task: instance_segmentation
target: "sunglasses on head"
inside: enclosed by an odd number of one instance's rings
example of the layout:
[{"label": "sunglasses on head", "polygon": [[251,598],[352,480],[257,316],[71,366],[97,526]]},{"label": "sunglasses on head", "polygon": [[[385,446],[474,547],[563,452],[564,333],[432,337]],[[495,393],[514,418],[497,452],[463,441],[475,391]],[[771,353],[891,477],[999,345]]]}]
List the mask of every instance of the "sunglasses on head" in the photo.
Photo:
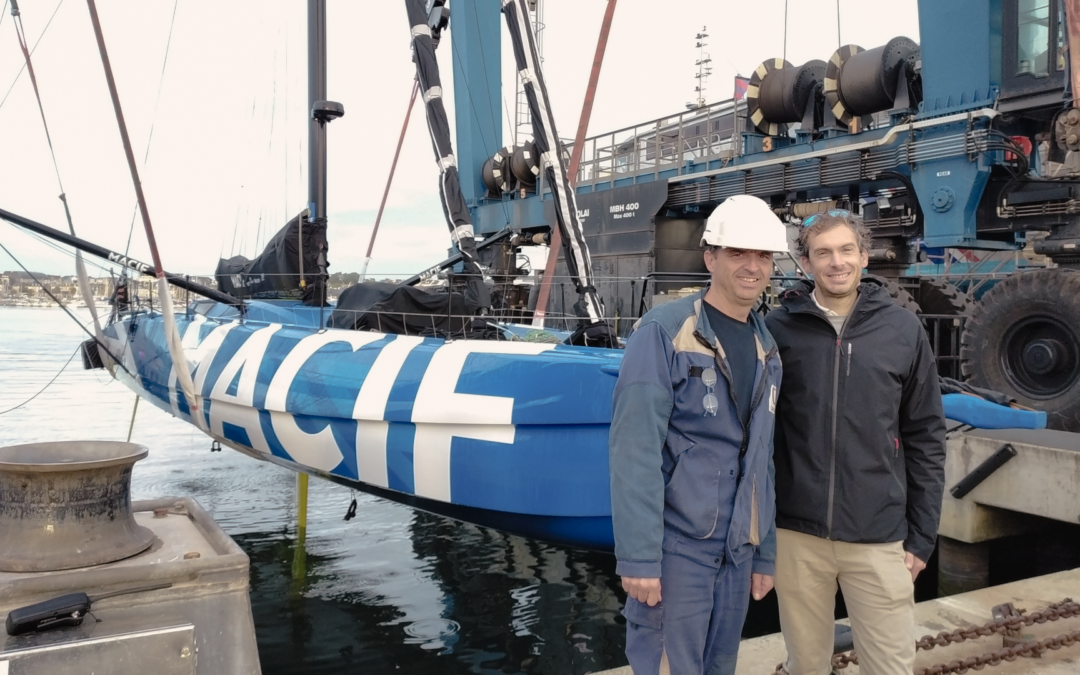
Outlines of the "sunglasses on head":
[{"label": "sunglasses on head", "polygon": [[802,227],[811,227],[821,216],[842,217],[850,216],[852,212],[842,209],[832,209],[825,212],[814,214],[806,218],[802,222]]}]

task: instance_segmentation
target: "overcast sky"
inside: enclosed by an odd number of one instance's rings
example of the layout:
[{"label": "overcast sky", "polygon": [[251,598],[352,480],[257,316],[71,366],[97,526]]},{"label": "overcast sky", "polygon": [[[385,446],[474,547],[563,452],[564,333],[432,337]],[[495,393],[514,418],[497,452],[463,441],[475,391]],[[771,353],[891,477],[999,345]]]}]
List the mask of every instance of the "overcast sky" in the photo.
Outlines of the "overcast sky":
[{"label": "overcast sky", "polygon": [[[220,256],[257,255],[263,242],[306,203],[306,3],[299,0],[98,0],[98,7],[164,267],[176,273],[210,274]],[[713,69],[705,96],[710,103],[730,97],[736,72],[748,77],[762,60],[782,56],[797,65],[811,59],[827,59],[837,47],[837,0],[789,0],[786,51],[784,41],[785,0],[619,0],[588,133],[596,135],[680,112],[695,96],[695,34],[706,26]],[[329,97],[345,105],[346,115],[329,126],[330,271],[359,271],[381,197],[414,76],[404,4],[395,0],[329,0],[328,5]],[[79,235],[114,250],[126,251],[133,218],[130,254],[149,263],[149,254],[86,5],[82,0],[21,0],[20,7],[36,71],[63,185]],[[0,198],[0,207],[66,230],[57,179],[28,77],[7,4],[0,0],[0,100]],[[378,275],[414,273],[445,257],[450,237],[438,202],[437,171],[419,104],[408,132],[374,252],[371,273]],[[544,0],[544,70],[560,134],[571,138],[576,128],[606,0]],[[841,41],[872,49],[899,35],[919,40],[916,0],[839,0]],[[0,241],[31,269],[54,274],[73,274],[72,257],[55,252],[7,223],[0,223]],[[452,120],[452,27],[438,50]],[[504,29],[504,109],[513,114],[515,86]],[[0,271],[18,267],[0,250]]]}]

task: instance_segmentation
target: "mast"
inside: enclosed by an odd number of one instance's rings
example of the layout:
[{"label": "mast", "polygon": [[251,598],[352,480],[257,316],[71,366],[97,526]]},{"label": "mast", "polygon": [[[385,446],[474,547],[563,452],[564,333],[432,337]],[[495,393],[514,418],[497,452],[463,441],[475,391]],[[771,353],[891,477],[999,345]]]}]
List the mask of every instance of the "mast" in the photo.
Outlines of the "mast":
[{"label": "mast", "polygon": [[311,118],[309,123],[308,206],[301,227],[314,228],[309,230],[312,243],[318,248],[316,288],[308,289],[306,279],[301,271],[301,286],[304,291],[304,301],[310,304],[324,305],[326,289],[327,245],[326,235],[327,213],[327,145],[326,124],[344,114],[344,109],[341,103],[327,100],[327,65],[326,0],[308,0],[307,15],[308,41],[308,98]]}]

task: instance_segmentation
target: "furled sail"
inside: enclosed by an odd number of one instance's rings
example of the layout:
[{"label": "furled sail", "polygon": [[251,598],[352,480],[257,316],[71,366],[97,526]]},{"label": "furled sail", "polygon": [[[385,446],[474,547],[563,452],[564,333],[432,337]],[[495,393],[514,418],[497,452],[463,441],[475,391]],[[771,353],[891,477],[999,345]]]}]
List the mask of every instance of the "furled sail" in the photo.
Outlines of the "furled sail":
[{"label": "furled sail", "polygon": [[534,36],[527,12],[523,11],[518,0],[503,0],[502,5],[513,47],[517,70],[527,99],[532,119],[535,143],[547,184],[551,190],[557,224],[560,230],[566,264],[579,296],[575,308],[579,316],[597,324],[603,320],[603,307],[594,285],[592,266],[581,222],[578,218],[575,193],[571,186],[566,164],[542,74]]},{"label": "furled sail", "polygon": [[325,221],[310,221],[302,214],[293,218],[269,241],[261,254],[254,259],[238,256],[220,260],[214,274],[221,291],[242,299],[296,299],[310,305],[321,306],[326,304],[325,283],[320,283],[318,259],[320,252],[320,242],[325,250]]},{"label": "furled sail", "polygon": [[427,121],[440,171],[440,195],[454,245],[462,252],[466,287],[464,295],[467,307],[473,312],[490,306],[490,293],[483,280],[483,273],[478,263],[473,227],[460,185],[460,180],[451,141],[450,129],[442,99],[442,88],[433,39],[424,0],[406,0],[408,19],[411,27],[413,52],[421,94],[425,103]]}]

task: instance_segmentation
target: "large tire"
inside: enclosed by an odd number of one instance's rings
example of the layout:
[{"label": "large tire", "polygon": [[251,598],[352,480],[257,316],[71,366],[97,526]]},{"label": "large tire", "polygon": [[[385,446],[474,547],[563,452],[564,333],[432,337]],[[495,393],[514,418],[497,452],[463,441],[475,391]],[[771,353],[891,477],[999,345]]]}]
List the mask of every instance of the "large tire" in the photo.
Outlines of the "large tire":
[{"label": "large tire", "polygon": [[931,278],[920,278],[920,291],[919,304],[923,315],[967,316],[972,312],[974,305],[968,295],[943,279]]},{"label": "large tire", "polygon": [[1044,269],[1014,274],[999,282],[983,296],[967,322],[961,343],[961,364],[963,373],[971,384],[1006,393],[1023,405],[1047,411],[1049,428],[1080,432],[1080,274],[1066,269]]},{"label": "large tire", "polygon": [[895,304],[917,315],[921,315],[921,308],[910,293],[896,282],[887,278],[875,275],[866,275],[872,277],[882,283]]}]

